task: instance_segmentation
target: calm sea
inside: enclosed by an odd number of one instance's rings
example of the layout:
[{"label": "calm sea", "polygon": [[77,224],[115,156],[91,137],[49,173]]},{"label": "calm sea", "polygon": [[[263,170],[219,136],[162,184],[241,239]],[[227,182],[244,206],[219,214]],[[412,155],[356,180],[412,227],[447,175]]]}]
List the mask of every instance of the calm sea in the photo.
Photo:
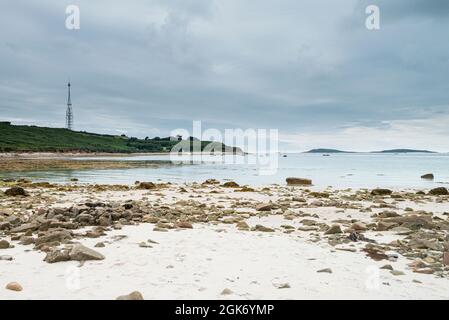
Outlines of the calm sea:
[{"label": "calm sea", "polygon": [[[440,186],[449,186],[449,154],[388,154],[355,153],[351,154],[333,154],[326,156],[319,154],[300,154],[253,156],[221,156],[209,157],[202,162],[197,162],[163,166],[155,169],[147,168],[108,170],[50,171],[0,174],[1,178],[13,177],[18,178],[25,177],[35,181],[68,182],[73,178],[79,179],[79,183],[123,184],[132,184],[137,180],[141,181],[200,182],[210,178],[222,180],[232,180],[239,183],[258,186],[276,183],[283,184],[286,177],[300,177],[313,179],[314,185],[321,187],[331,186],[337,188],[367,188],[378,187],[401,188],[430,188]],[[154,156],[137,156],[122,158],[100,158],[119,160],[166,161],[171,159],[167,154]],[[420,176],[427,173],[432,173],[436,176],[434,181],[422,180]],[[182,160],[189,160],[186,156]]]}]

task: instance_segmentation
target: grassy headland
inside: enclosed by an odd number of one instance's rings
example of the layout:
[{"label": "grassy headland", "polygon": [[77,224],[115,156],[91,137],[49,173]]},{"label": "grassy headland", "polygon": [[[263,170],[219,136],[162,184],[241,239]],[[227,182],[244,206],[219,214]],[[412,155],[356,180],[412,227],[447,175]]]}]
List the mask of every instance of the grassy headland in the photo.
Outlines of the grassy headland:
[{"label": "grassy headland", "polygon": [[[32,126],[12,125],[7,122],[0,122],[0,152],[92,152],[115,153],[145,153],[168,152],[176,145],[181,142],[168,138],[139,139],[133,137],[99,134],[93,133],[72,131],[61,128],[53,128]],[[218,142],[200,141],[201,150],[212,144],[212,149],[216,152],[240,152],[239,148],[230,147]],[[183,151],[193,151],[193,142],[190,139],[181,141]]]}]

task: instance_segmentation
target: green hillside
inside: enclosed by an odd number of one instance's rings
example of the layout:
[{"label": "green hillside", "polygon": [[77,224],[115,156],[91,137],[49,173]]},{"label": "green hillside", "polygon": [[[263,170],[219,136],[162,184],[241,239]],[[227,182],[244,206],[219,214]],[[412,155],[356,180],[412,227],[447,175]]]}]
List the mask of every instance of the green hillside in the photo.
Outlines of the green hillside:
[{"label": "green hillside", "polygon": [[[172,147],[176,145],[179,141],[172,141],[168,138],[140,139],[123,136],[104,135],[92,133],[71,131],[66,129],[31,126],[20,126],[12,125],[7,122],[0,122],[0,152],[96,152],[119,153],[156,152],[169,152]],[[214,151],[237,152],[241,150],[235,148],[229,147],[217,142],[213,142]],[[192,145],[190,140],[182,140],[183,151],[192,151]],[[201,144],[202,149],[211,142],[202,141]]]}]

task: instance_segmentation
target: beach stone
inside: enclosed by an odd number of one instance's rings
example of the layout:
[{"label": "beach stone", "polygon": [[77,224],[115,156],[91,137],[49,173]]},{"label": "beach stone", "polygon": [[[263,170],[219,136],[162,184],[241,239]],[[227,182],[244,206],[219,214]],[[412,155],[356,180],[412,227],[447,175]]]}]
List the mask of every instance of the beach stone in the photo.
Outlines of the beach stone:
[{"label": "beach stone", "polygon": [[6,196],[14,196],[12,197],[19,196],[26,196],[27,194],[25,190],[23,188],[19,187],[13,187],[9,189],[8,189],[4,192]]},{"label": "beach stone", "polygon": [[361,222],[357,222],[352,224],[351,229],[357,231],[366,231],[368,229],[365,223]]},{"label": "beach stone", "polygon": [[239,230],[249,230],[250,227],[249,226],[245,221],[241,221],[237,223],[236,226]]},{"label": "beach stone", "polygon": [[447,189],[448,188],[442,187],[437,187],[439,188],[435,188],[429,191],[429,194],[432,195],[449,195],[449,193]]},{"label": "beach stone", "polygon": [[225,183],[221,186],[223,187],[230,188],[236,188],[240,187],[238,183],[237,185],[237,183],[233,181],[230,181]]},{"label": "beach stone", "polygon": [[10,248],[10,243],[6,240],[0,240],[0,249],[6,249]]},{"label": "beach stone", "polygon": [[341,227],[338,225],[332,225],[328,230],[324,233],[325,235],[340,234],[342,233]]},{"label": "beach stone", "polygon": [[388,218],[397,217],[401,216],[396,212],[392,211],[381,211],[383,212],[379,213],[378,217],[381,218]]},{"label": "beach stone", "polygon": [[332,273],[332,269],[330,268],[327,268],[319,270],[318,269],[317,273]]},{"label": "beach stone", "polygon": [[378,231],[387,231],[393,228],[399,224],[392,222],[386,222],[382,221],[378,223],[376,229]]},{"label": "beach stone", "polygon": [[397,270],[391,270],[390,273],[395,276],[400,276],[405,275],[405,273],[401,271]]},{"label": "beach stone", "polygon": [[287,185],[293,186],[296,185],[312,185],[312,180],[310,179],[301,178],[289,177],[290,178],[286,178]]},{"label": "beach stone", "polygon": [[392,190],[386,189],[376,188],[378,189],[374,189],[371,191],[371,195],[376,196],[383,196],[390,195],[394,192]]},{"label": "beach stone", "polygon": [[433,180],[434,180],[434,174],[430,173],[426,174],[425,174],[421,176],[422,179]]},{"label": "beach stone", "polygon": [[103,242],[100,242],[96,243],[94,247],[105,247],[105,244]]},{"label": "beach stone", "polygon": [[116,300],[144,300],[143,296],[139,291],[135,291],[127,295],[123,295],[116,298]]},{"label": "beach stone", "polygon": [[256,225],[252,230],[254,231],[267,232],[274,232],[275,230],[271,228],[266,227],[262,225],[258,225],[260,224]]},{"label": "beach stone", "polygon": [[433,269],[429,268],[424,268],[422,269],[414,269],[413,271],[414,273],[425,274],[434,274],[435,271]]},{"label": "beach stone", "polygon": [[140,242],[139,245],[139,247],[144,248],[151,248],[153,247],[149,244],[145,242]]},{"label": "beach stone", "polygon": [[193,225],[190,223],[185,221],[181,221],[176,224],[177,228],[189,229],[193,229]]},{"label": "beach stone", "polygon": [[14,228],[10,230],[10,233],[20,233],[30,231],[34,231],[38,229],[39,225],[36,223],[34,222],[30,222],[32,223],[26,223]]},{"label": "beach stone", "polygon": [[221,293],[221,295],[229,295],[233,294],[233,291],[227,288],[225,288]]},{"label": "beach stone", "polygon": [[421,228],[429,229],[433,229],[435,226],[432,222],[432,217],[430,216],[422,216],[412,215],[410,216],[402,216],[391,218],[386,219],[382,222],[389,222],[401,224],[401,227],[415,230]]},{"label": "beach stone", "polygon": [[39,237],[35,240],[35,246],[39,246],[45,243],[56,242],[54,241],[62,242],[66,240],[71,240],[72,238],[71,232],[66,230],[58,230],[54,231],[50,231],[43,235]]},{"label": "beach stone", "polygon": [[282,283],[278,284],[274,284],[274,286],[278,289],[286,289],[291,288],[290,284],[288,283]]},{"label": "beach stone", "polygon": [[62,250],[54,249],[48,252],[47,252],[46,256],[44,259],[45,262],[50,263],[56,263],[60,262],[69,261],[70,260],[69,251],[67,250]]},{"label": "beach stone", "polygon": [[35,243],[35,239],[33,237],[29,236],[22,236],[21,238],[20,236],[19,244],[24,245],[28,245],[33,244]]},{"label": "beach stone", "polygon": [[429,249],[433,250],[440,251],[444,248],[441,244],[425,239],[423,239],[415,238],[410,240],[407,244],[409,248],[416,249]]},{"label": "beach stone", "polygon": [[106,258],[100,253],[96,251],[86,247],[80,244],[75,244],[69,253],[70,260],[82,261],[95,260],[102,260]]},{"label": "beach stone", "polygon": [[393,267],[389,264],[383,266],[379,269],[389,270],[392,271],[394,270]]},{"label": "beach stone", "polygon": [[19,292],[23,290],[22,286],[19,283],[15,282],[11,282],[6,285],[6,289],[13,291],[15,291]]},{"label": "beach stone", "polygon": [[449,252],[444,252],[443,255],[443,264],[447,266],[449,266]]},{"label": "beach stone", "polygon": [[256,210],[259,211],[271,211],[273,207],[273,205],[269,203],[263,203],[265,204],[260,204],[256,206]]},{"label": "beach stone", "polygon": [[12,256],[8,255],[0,255],[0,261],[12,261],[14,258]]}]

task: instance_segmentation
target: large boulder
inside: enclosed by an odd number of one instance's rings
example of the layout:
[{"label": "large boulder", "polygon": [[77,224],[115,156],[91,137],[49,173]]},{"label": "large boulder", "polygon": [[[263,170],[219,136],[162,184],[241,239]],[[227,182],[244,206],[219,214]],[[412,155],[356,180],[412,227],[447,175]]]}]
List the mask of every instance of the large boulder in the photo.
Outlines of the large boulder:
[{"label": "large boulder", "polygon": [[287,185],[293,186],[298,185],[312,185],[312,180],[310,179],[302,178],[288,177],[290,178],[286,178]]},{"label": "large boulder", "polygon": [[77,245],[74,245],[69,253],[70,260],[82,261],[95,260],[102,260],[106,258],[100,253],[96,251],[86,247],[80,244],[75,244]]}]

